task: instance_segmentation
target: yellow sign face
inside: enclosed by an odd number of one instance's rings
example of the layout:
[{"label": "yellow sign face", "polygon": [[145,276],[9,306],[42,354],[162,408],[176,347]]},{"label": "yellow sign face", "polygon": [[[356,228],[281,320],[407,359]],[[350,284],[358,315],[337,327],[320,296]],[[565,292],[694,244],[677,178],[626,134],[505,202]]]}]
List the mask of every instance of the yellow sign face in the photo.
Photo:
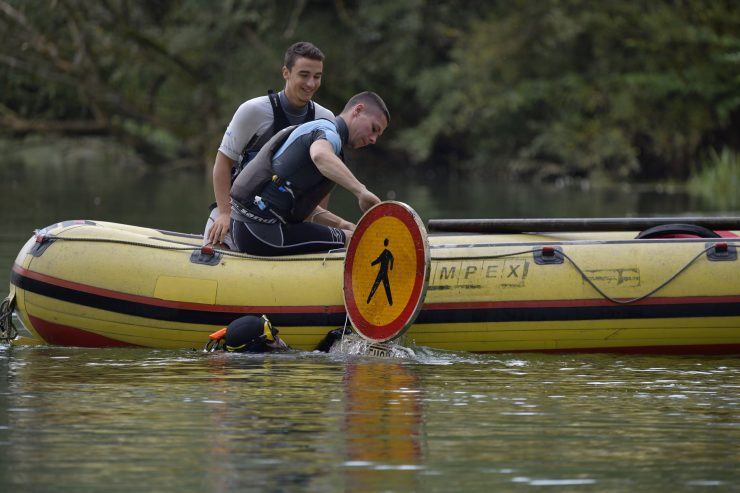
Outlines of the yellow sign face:
[{"label": "yellow sign face", "polygon": [[428,283],[430,261],[428,243],[423,225],[413,209],[403,203],[390,201],[381,203],[368,210],[358,223],[349,244],[345,261],[343,290],[348,317],[360,335],[375,342],[383,342],[400,336],[413,322],[421,309]]},{"label": "yellow sign face", "polygon": [[406,307],[412,292],[416,278],[417,258],[415,243],[406,225],[396,217],[386,216],[377,220],[368,227],[357,246],[352,271],[352,287],[357,303],[357,308],[366,321],[381,327],[387,325],[396,319]]}]

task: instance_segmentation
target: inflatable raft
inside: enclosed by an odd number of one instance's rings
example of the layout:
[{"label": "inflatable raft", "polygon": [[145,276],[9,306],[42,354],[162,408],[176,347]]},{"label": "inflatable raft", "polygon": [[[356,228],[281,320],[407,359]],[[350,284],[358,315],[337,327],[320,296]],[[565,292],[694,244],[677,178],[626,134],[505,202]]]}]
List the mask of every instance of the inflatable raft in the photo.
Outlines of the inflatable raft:
[{"label": "inflatable raft", "polygon": [[[448,230],[427,236],[429,261],[423,300],[411,326],[400,339],[404,344],[475,352],[550,351],[610,351],[677,353],[740,353],[740,264],[737,257],[738,231],[727,231],[705,238],[681,234],[656,238],[639,230],[606,232],[598,220],[519,225],[507,232],[516,221],[430,221],[430,230]],[[272,258],[201,248],[201,236],[105,222],[85,220],[60,222],[37,232],[22,248],[13,265],[6,311],[13,306],[23,327],[39,342],[55,345],[92,347],[137,346],[156,348],[202,348],[209,334],[244,314],[267,315],[291,348],[312,350],[328,332],[348,323],[342,284],[346,251]],[[546,231],[566,227],[570,232]],[[375,297],[383,298],[382,286]]]}]

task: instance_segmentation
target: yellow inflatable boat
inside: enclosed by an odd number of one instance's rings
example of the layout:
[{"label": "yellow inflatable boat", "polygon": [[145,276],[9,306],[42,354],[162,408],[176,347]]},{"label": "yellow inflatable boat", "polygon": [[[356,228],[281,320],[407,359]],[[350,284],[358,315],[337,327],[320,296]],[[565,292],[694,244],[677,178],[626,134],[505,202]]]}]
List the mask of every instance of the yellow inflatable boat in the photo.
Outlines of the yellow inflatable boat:
[{"label": "yellow inflatable boat", "polygon": [[[598,220],[534,222],[501,221],[431,221],[428,228],[437,232],[428,236],[428,281],[420,311],[400,342],[410,345],[477,352],[544,351],[613,351],[676,353],[740,353],[740,264],[737,258],[738,231],[726,231],[703,238],[664,230],[658,237],[636,231],[605,231],[632,226],[620,222],[617,228],[604,227]],[[343,292],[344,251],[274,258],[257,257],[221,250],[201,249],[201,236],[105,222],[84,220],[62,222],[42,229],[23,246],[12,267],[10,295],[5,305],[6,312],[14,307],[21,324],[40,342],[55,345],[94,347],[137,346],[156,348],[202,348],[211,332],[246,314],[267,315],[291,348],[312,350],[327,333],[347,323]]]}]

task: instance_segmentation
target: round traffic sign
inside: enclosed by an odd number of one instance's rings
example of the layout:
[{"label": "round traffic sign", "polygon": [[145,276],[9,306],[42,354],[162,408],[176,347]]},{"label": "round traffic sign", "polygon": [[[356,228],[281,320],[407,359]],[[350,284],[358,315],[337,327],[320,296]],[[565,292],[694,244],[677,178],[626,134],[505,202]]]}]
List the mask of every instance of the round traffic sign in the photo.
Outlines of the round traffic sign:
[{"label": "round traffic sign", "polygon": [[400,202],[390,201],[378,204],[367,211],[359,221],[348,246],[344,268],[344,302],[350,321],[359,334],[372,341],[382,342],[397,338],[411,326],[421,308],[428,285],[430,262],[429,248],[426,231],[420,218],[410,206]]}]

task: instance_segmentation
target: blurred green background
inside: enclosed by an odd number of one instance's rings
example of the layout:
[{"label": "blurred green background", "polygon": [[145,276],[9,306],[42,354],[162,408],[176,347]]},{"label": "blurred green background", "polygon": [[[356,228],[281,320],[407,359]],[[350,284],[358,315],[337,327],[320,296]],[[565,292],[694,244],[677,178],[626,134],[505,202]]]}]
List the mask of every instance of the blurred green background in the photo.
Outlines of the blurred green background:
[{"label": "blurred green background", "polygon": [[581,0],[522,0],[479,2],[456,0],[289,1],[257,0],[210,2],[198,0],[0,0],[0,131],[3,139],[22,147],[28,138],[54,139],[58,136],[102,136],[134,152],[147,167],[209,169],[225,128],[239,103],[284,85],[280,72],[285,48],[297,40],[310,40],[326,53],[323,83],[315,99],[338,113],[348,97],[362,90],[375,90],[387,101],[393,117],[389,131],[365,158],[449,174],[542,182],[587,181],[593,184],[656,181],[685,184],[699,193],[716,194],[717,187],[733,192],[737,184],[740,137],[740,12],[735,1],[712,0],[600,2]]}]

